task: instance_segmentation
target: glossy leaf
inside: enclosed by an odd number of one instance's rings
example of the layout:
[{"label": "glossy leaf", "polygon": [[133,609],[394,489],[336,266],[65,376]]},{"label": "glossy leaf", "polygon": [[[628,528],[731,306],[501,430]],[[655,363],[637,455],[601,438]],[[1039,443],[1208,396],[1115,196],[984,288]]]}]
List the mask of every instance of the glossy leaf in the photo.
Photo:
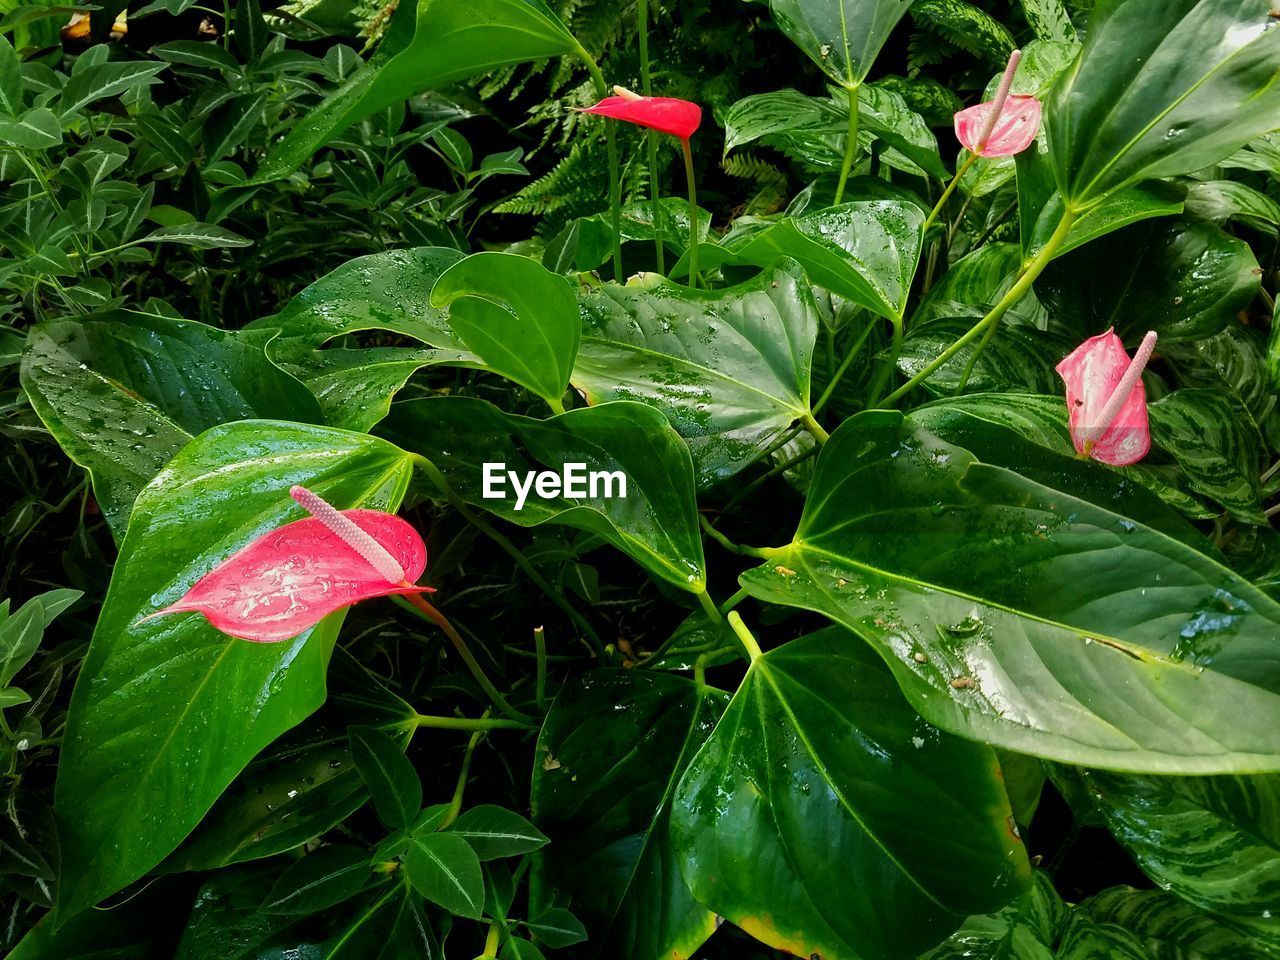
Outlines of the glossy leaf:
[{"label": "glossy leaf", "polygon": [[95,633],[73,694],[59,773],[56,805],[63,824],[63,877],[59,887],[59,911],[64,917],[119,889],[159,862],[193,829],[226,786],[262,748],[315,710],[324,701],[324,674],[341,614],[291,641],[266,646],[230,639],[198,617],[140,618],[180,596],[200,576],[256,536],[277,526],[297,508],[286,494],[291,484],[302,483],[339,507],[395,507],[408,484],[409,458],[385,441],[329,429],[263,421],[246,421],[211,429],[186,447],[139,496]]},{"label": "glossy leaf", "polygon": [[835,82],[846,87],[856,87],[864,81],[887,38],[911,4],[911,0],[771,0],[770,9],[780,29]]},{"label": "glossy leaf", "polygon": [[[981,352],[968,377],[967,390],[972,392],[1011,391],[1050,393],[1060,388],[1053,367],[1071,347],[1063,338],[1032,328],[1009,325]],[[981,315],[951,319],[940,319],[922,324],[914,323],[903,342],[897,363],[898,369],[907,377],[914,375],[954,342],[979,319]],[[961,351],[921,385],[931,395],[937,397],[954,395],[974,353],[974,347],[969,347]]]},{"label": "glossy leaf", "polygon": [[481,917],[484,885],[480,863],[476,853],[464,838],[447,833],[436,832],[413,836],[405,862],[405,869],[410,882],[415,890],[430,901],[459,916],[476,919]]},{"label": "glossy leaf", "polygon": [[471,255],[444,270],[432,289],[430,306],[446,310],[450,328],[491,370],[531,390],[556,408],[567,386],[579,344],[581,323],[572,288],[564,278],[552,273],[535,260],[519,255],[486,252]]},{"label": "glossy leaf", "polygon": [[701,486],[724,480],[758,458],[759,452],[809,410],[810,369],[819,316],[810,288],[796,265],[781,265],[742,285],[715,291],[700,291],[662,281],[603,287],[582,297],[583,339],[571,380],[591,404],[620,399],[639,400],[660,409],[689,445]]},{"label": "glossy leaf", "polygon": [[525,818],[514,811],[493,804],[484,804],[465,811],[445,831],[463,837],[471,846],[480,860],[489,860],[529,853],[547,844],[547,837]]},{"label": "glossy leaf", "polygon": [[764,943],[796,955],[877,960],[909,956],[940,941],[968,914],[998,908],[1027,885],[1030,869],[1000,782],[995,758],[990,749],[945,735],[919,721],[874,653],[846,630],[831,628],[784,645],[756,659],[711,736],[682,777],[673,804],[672,836],[685,879],[697,899]]},{"label": "glossy leaf", "polygon": [[[693,469],[687,447],[660,412],[643,404],[621,401],[576,410],[542,421],[510,415],[477,398],[443,397],[402,403],[389,423],[389,434],[433,462],[456,495],[517,524],[531,527],[550,522],[587,530],[623,551],[660,579],[694,593],[705,590],[705,564],[697,519]],[[485,497],[484,463],[503,464],[524,483],[527,472],[549,470],[561,473],[567,463],[585,464],[586,473],[622,473],[626,479],[626,497],[619,496],[619,480],[601,481],[583,497],[540,497],[533,488],[519,511],[514,485],[508,478]]]},{"label": "glossy leaf", "polygon": [[1256,296],[1259,282],[1258,265],[1248,245],[1207,223],[1187,218],[1166,218],[1127,228],[1058,260],[1037,283],[1036,290],[1057,317],[1082,336],[1099,333],[1112,326],[1132,349],[1148,329],[1158,331],[1162,352],[1173,341],[1201,339],[1219,332]]},{"label": "glossy leaf", "polygon": [[[1069,492],[1075,483],[1066,464],[1041,463],[1038,482],[945,441],[897,413],[869,412],[846,422],[823,448],[795,540],[740,579],[759,599],[820,611],[862,635],[889,664],[908,698],[926,719],[942,728],[1016,751],[1094,766],[1153,773],[1204,773],[1280,769],[1280,735],[1269,719],[1280,707],[1280,675],[1268,666],[1280,605],[1214,560],[1164,533]],[[1011,464],[1045,462],[1045,455],[1010,432],[976,420],[968,431]]]},{"label": "glossy leaf", "polygon": [[371,877],[373,870],[368,849],[346,844],[334,844],[321,847],[293,864],[279,876],[259,908],[265,913],[281,915],[308,915],[334,906],[355,896]]},{"label": "glossy leaf", "polygon": [[379,816],[387,826],[393,829],[406,828],[412,823],[422,806],[422,786],[416,771],[394,738],[376,728],[354,726],[349,732],[353,760],[370,793]]},{"label": "glossy leaf", "polygon": [[1068,912],[1047,874],[1035,871],[1031,887],[1017,900],[995,913],[973,916],[967,919],[956,932],[940,945],[921,956],[918,960],[964,960],[968,958],[1000,958],[1004,960],[1055,960],[1054,946],[1060,929],[1067,919]]},{"label": "glossy leaf", "polygon": [[1098,923],[1113,924],[1124,928],[1140,940],[1155,960],[1176,960],[1185,956],[1189,960],[1258,960],[1262,956],[1276,956],[1275,950],[1263,954],[1267,947],[1224,918],[1210,916],[1164,890],[1138,890],[1128,887],[1115,887],[1095,895],[1084,901],[1078,908]]},{"label": "glossy leaf", "polygon": [[1197,907],[1249,932],[1275,950],[1280,950],[1280,822],[1280,776],[1245,777],[1143,778],[1088,772],[1085,777],[1097,809],[1117,839],[1156,883]]},{"label": "glossy leaf", "polygon": [[727,244],[734,255],[748,262],[767,267],[780,257],[789,257],[801,263],[811,282],[891,320],[901,321],[920,254],[924,212],[913,203],[887,200],[879,201],[856,201],[794,218],[785,218],[764,229],[747,235],[742,242]]},{"label": "glossy leaf", "polygon": [[[717,923],[710,910],[696,902],[682,878],[668,831],[672,794],[682,772],[708,735],[728,699],[725,694],[674,675],[643,671],[596,670],[561,692],[547,717],[538,741],[531,795],[535,821],[552,839],[533,859],[530,883],[530,912],[536,917],[566,892],[573,912],[587,923],[587,954],[612,960],[655,960],[660,957],[690,957],[714,931]],[[541,940],[537,918],[529,924]]]},{"label": "glossy leaf", "polygon": [[262,183],[284,178],[340,131],[381,110],[422,93],[508,65],[572,54],[581,48],[543,0],[473,0],[463,6],[449,0],[418,0],[399,9],[375,57],[355,72],[345,84],[316,107],[273,148],[252,182]]},{"label": "glossy leaf", "polygon": [[1280,31],[1275,30],[1267,0],[1108,0],[1091,12],[1084,47],[1078,63],[1055,88],[1046,106],[1046,128],[1060,191],[1070,205],[1082,209],[1125,186],[1141,180],[1181,175],[1211,166],[1257,136],[1273,129],[1280,106],[1280,85],[1276,84],[1275,65],[1280,56]]},{"label": "glossy leaf", "polygon": [[320,422],[320,409],[302,384],[273,366],[258,348],[226,331],[198,323],[133,312],[116,311],[82,322],[66,321],[42,325],[31,332],[23,360],[22,383],[32,405],[69,457],[90,471],[97,499],[118,537],[122,537],[137,494],[192,437],[217,424],[261,416],[278,416],[302,422]]}]

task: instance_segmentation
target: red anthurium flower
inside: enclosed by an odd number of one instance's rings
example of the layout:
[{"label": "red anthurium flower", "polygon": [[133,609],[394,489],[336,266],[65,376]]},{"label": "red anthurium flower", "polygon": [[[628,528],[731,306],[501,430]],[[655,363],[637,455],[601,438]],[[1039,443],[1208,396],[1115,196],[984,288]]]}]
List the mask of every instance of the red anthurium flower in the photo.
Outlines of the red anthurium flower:
[{"label": "red anthurium flower", "polygon": [[695,133],[700,124],[702,110],[697,104],[677,98],[640,96],[624,88],[614,86],[615,96],[605,98],[596,104],[580,111],[632,123],[675,136],[686,141]]},{"label": "red anthurium flower", "polygon": [[336,610],[372,597],[430,592],[432,588],[412,585],[425,569],[427,554],[423,540],[410,524],[391,513],[362,509],[339,511],[307,489],[296,485],[289,492],[314,516],[285,525],[254,540],[201,578],[179,601],[150,616],[191,611],[200,611],[215,628],[234,637],[259,642],[274,642],[294,637]]},{"label": "red anthurium flower", "polygon": [[994,100],[973,106],[954,114],[955,133],[962,145],[975,155],[987,158],[1009,156],[1019,153],[1031,145],[1039,129],[1041,116],[1041,103],[1034,96],[1010,96],[1009,91],[1022,53],[1015,50],[1012,54]]},{"label": "red anthurium flower", "polygon": [[1071,434],[1074,446],[1080,454],[1114,466],[1130,465],[1142,459],[1151,448],[1145,390],[1141,377],[1155,347],[1157,335],[1154,331],[1146,333],[1131,362],[1119,337],[1110,329],[1104,333],[1088,339],[1056,366],[1056,370],[1065,382]]}]

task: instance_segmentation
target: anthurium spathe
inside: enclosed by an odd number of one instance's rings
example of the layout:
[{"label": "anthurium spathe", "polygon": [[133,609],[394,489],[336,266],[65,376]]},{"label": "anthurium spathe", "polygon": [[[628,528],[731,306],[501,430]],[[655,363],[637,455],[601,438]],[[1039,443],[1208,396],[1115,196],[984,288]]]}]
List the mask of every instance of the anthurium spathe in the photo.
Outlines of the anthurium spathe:
[{"label": "anthurium spathe", "polygon": [[1036,97],[1009,95],[1022,52],[1015,50],[1010,58],[994,99],[963,110],[954,115],[955,134],[962,145],[974,155],[986,158],[1010,156],[1021,152],[1029,147],[1036,137],[1041,120],[1041,103]]},{"label": "anthurium spathe", "polygon": [[666,97],[641,96],[622,87],[614,86],[615,96],[605,98],[581,112],[608,117],[662,132],[687,141],[699,129],[702,112],[699,105],[682,99]]},{"label": "anthurium spathe", "polygon": [[290,492],[294,499],[312,514],[257,538],[202,577],[180,600],[151,616],[192,611],[202,613],[215,628],[233,637],[258,642],[277,642],[296,636],[336,610],[373,597],[428,592],[432,589],[412,584],[425,570],[427,554],[423,539],[409,523],[390,513],[365,509],[339,511],[308,489],[295,485]]},{"label": "anthurium spathe", "polygon": [[1088,339],[1057,365],[1056,370],[1065,382],[1071,435],[1074,446],[1080,454],[1114,466],[1130,465],[1142,459],[1151,448],[1145,390],[1141,377],[1155,347],[1157,335],[1153,330],[1146,334],[1131,361],[1118,335],[1110,328],[1104,333]]}]

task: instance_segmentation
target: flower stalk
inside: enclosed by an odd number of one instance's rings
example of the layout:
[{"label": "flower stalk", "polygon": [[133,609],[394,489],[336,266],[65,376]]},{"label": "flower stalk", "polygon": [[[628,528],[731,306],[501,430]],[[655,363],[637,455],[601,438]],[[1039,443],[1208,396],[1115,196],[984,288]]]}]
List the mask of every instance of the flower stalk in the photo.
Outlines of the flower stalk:
[{"label": "flower stalk", "polygon": [[859,95],[860,85],[855,85],[847,88],[849,117],[847,130],[845,150],[833,205],[839,205],[842,201],[857,149],[857,142],[860,114],[860,100]]}]

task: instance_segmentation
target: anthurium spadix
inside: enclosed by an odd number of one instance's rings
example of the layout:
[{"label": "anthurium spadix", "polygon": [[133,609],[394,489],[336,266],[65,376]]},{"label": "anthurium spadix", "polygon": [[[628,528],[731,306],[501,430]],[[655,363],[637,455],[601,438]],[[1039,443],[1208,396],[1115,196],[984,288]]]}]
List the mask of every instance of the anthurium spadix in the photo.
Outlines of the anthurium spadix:
[{"label": "anthurium spadix", "polygon": [[1146,334],[1131,361],[1113,328],[1104,333],[1088,339],[1057,365],[1056,369],[1066,384],[1070,431],[1075,448],[1081,455],[1115,466],[1130,465],[1142,459],[1151,448],[1145,390],[1141,377],[1155,347],[1157,335],[1153,330]]},{"label": "anthurium spadix", "polygon": [[294,485],[289,494],[312,515],[276,529],[252,541],[197,581],[180,600],[151,616],[198,611],[217,629],[231,636],[257,642],[278,642],[298,635],[335,611],[372,597],[430,592],[432,588],[413,585],[425,570],[427,554],[423,539],[409,523],[390,513],[365,509],[339,511],[308,489]]}]

